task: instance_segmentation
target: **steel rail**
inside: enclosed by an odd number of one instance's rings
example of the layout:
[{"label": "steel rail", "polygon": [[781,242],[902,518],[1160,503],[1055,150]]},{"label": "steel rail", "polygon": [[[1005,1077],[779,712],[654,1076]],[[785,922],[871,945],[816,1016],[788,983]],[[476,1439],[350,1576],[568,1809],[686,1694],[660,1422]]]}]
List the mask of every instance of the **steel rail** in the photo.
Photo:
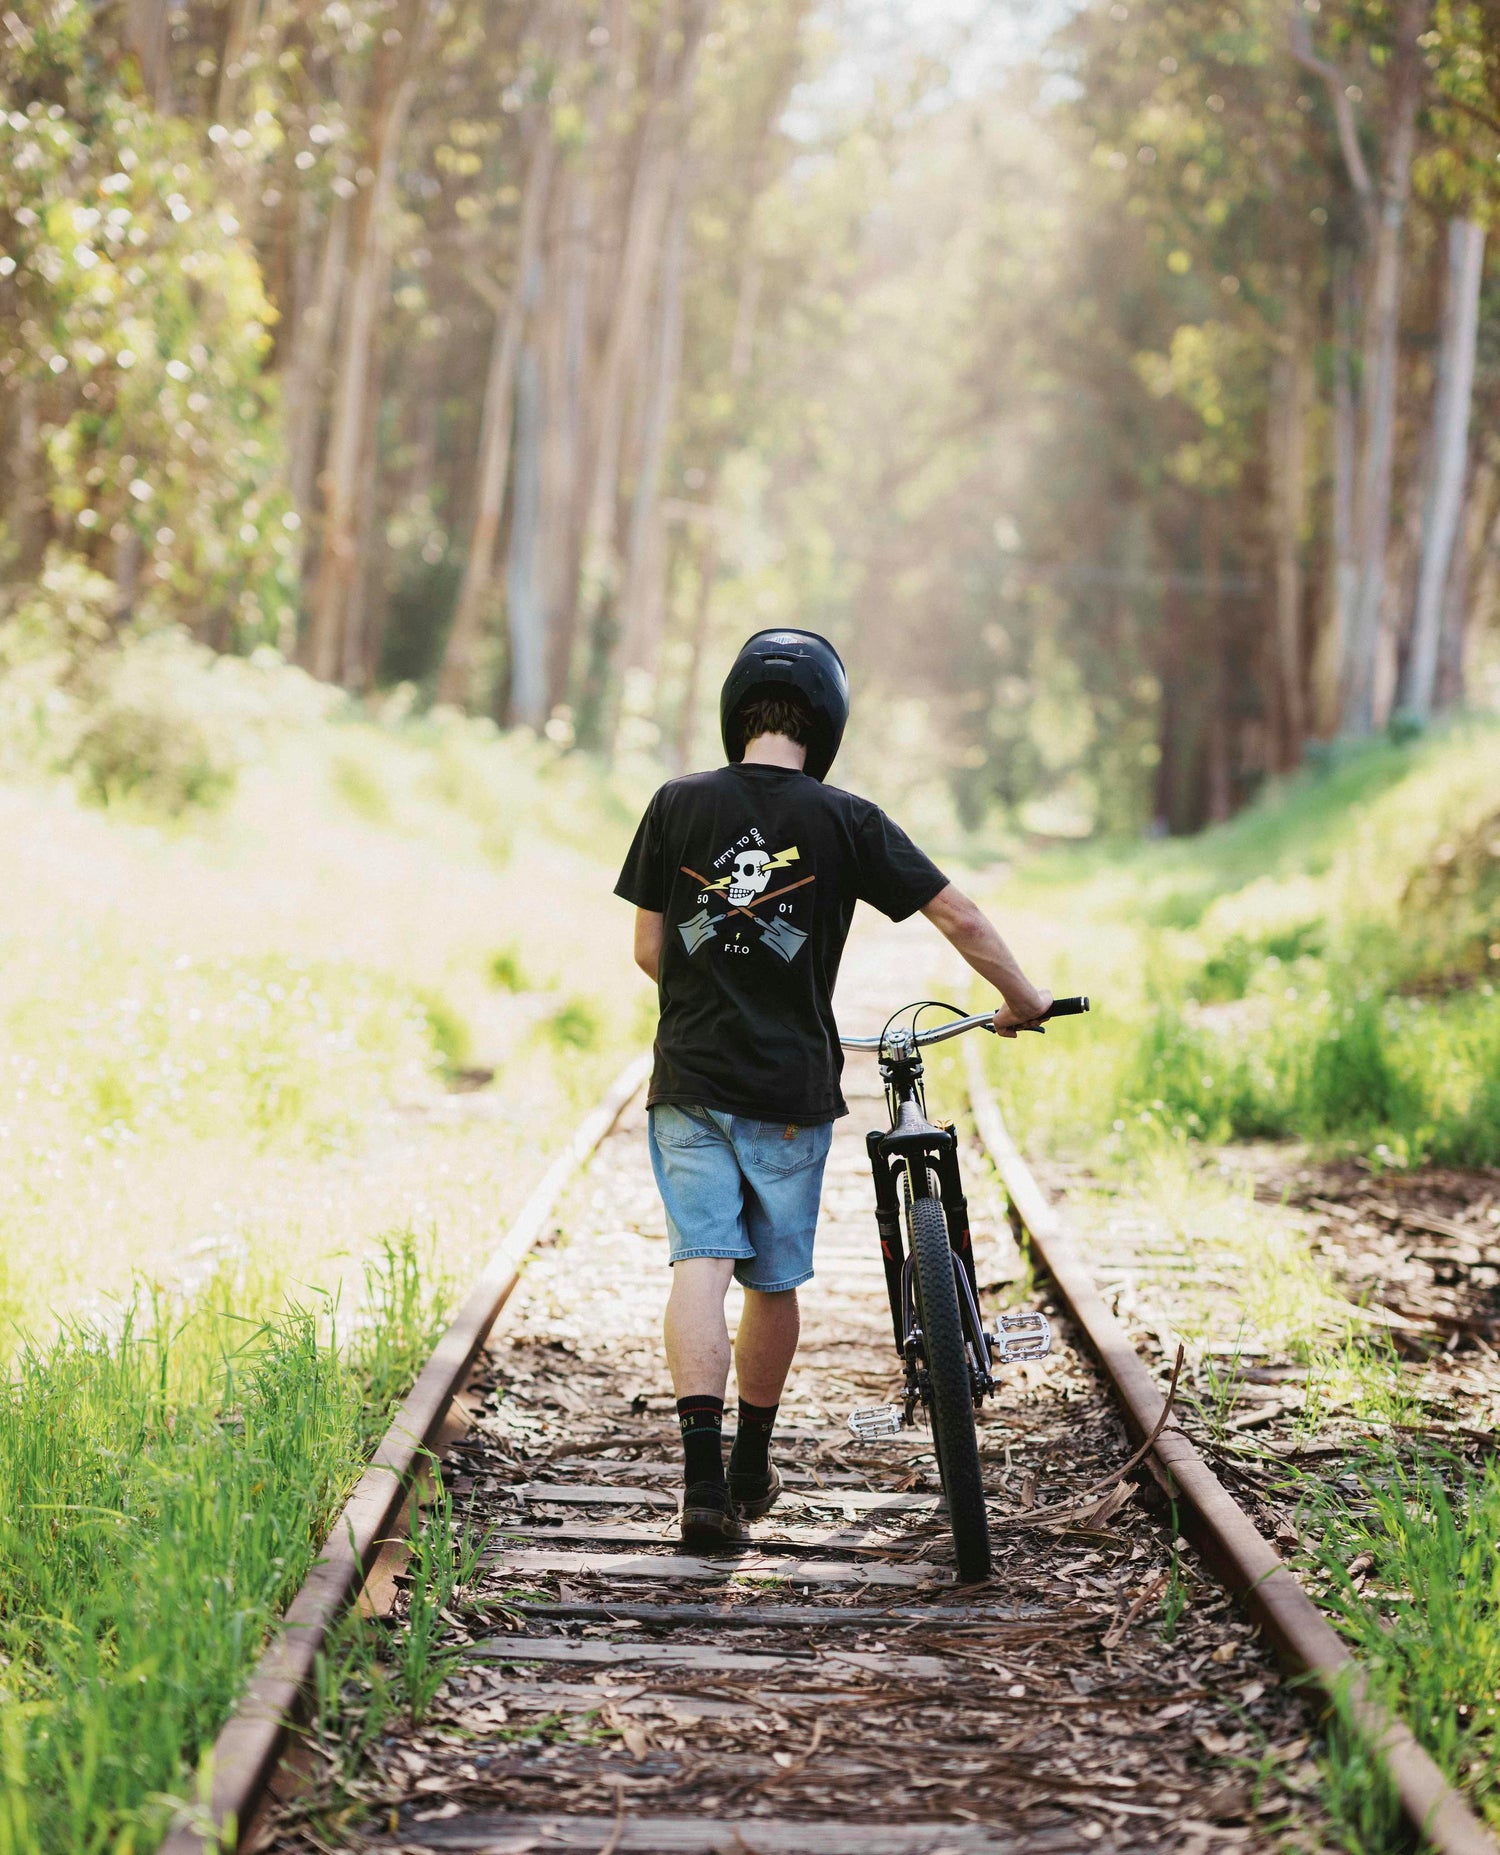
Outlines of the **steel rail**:
[{"label": "steel rail", "polygon": [[285,1613],[282,1627],[261,1655],[237,1709],[219,1733],[210,1756],[208,1806],[168,1832],[158,1855],[224,1855],[236,1848],[276,1768],[290,1726],[302,1708],[318,1654],[332,1625],[355,1599],[394,1522],[431,1440],[436,1436],[491,1329],[516,1286],[528,1254],[541,1235],[563,1190],[612,1129],[646,1078],[650,1057],[639,1057],[620,1074],[540,1180],[427,1361],[386,1432],[353,1494],[331,1527],[323,1551]]},{"label": "steel rail", "polygon": [[[1173,1503],[1179,1529],[1190,1538],[1211,1570],[1261,1628],[1286,1673],[1317,1691],[1329,1705],[1341,1708],[1394,1785],[1405,1821],[1439,1855],[1500,1855],[1500,1845],[1469,1808],[1405,1724],[1372,1694],[1360,1665],[1288,1568],[1174,1421],[1163,1429],[1147,1462]],[[966,1047],[966,1077],[975,1126],[1006,1188],[1014,1214],[1116,1390],[1137,1439],[1150,1435],[1164,1413],[1163,1395],[1120,1321],[1107,1307],[1076,1248],[1016,1146],[985,1077],[978,1049]]]}]

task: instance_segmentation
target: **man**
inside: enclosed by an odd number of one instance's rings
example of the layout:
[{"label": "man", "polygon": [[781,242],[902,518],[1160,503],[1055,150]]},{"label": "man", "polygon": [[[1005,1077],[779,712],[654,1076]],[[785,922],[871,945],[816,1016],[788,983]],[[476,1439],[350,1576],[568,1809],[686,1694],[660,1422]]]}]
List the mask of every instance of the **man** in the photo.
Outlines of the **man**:
[{"label": "man", "polygon": [[[996,1029],[1007,1035],[1046,1012],[1052,995],[1033,986],[988,920],[875,804],[824,784],[844,731],[849,701],[845,668],[833,646],[812,632],[759,632],[744,646],[723,687],[721,724],[728,766],[668,782],[649,803],[615,890],[636,908],[634,959],[659,988],[660,1017],[648,1101],[651,1161],[666,1211],[673,1274],[664,1335],[685,1450],[682,1539],[699,1547],[744,1539],[743,1519],[764,1516],[781,1491],[768,1445],[799,1335],[798,1287],[810,1278],[822,1179],[834,1120],[847,1112],[839,1087],[843,1059],[830,1000],[856,901],[866,901],[897,922],[920,909],[1007,1002],[995,1015]],[[720,1435],[731,1353],[723,1306],[732,1275],[746,1291],[734,1348],[740,1419],[726,1479]]]}]

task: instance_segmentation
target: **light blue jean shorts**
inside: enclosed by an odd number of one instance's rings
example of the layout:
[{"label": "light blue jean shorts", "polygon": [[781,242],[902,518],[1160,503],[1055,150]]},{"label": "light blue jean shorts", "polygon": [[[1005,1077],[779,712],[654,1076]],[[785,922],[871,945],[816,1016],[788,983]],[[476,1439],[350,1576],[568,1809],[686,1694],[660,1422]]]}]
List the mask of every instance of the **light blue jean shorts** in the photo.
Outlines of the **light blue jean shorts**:
[{"label": "light blue jean shorts", "polygon": [[734,1277],[744,1286],[764,1292],[788,1291],[810,1280],[823,1174],[833,1132],[831,1122],[809,1127],[762,1121],[707,1108],[659,1104],[649,1111],[649,1142],[653,1170],[665,1207],[672,1263],[699,1258],[734,1259]]}]

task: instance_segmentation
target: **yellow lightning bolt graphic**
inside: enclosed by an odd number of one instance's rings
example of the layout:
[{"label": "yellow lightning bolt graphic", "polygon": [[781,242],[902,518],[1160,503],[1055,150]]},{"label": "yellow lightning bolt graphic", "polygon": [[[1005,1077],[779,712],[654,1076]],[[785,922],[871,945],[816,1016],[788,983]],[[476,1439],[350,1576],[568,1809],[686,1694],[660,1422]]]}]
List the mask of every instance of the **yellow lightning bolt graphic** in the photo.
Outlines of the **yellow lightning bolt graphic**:
[{"label": "yellow lightning bolt graphic", "polygon": [[[779,869],[799,860],[800,853],[797,847],[793,846],[771,857],[764,867],[766,873]],[[728,875],[704,886],[708,890],[719,890],[727,888],[733,880],[732,875]]]}]

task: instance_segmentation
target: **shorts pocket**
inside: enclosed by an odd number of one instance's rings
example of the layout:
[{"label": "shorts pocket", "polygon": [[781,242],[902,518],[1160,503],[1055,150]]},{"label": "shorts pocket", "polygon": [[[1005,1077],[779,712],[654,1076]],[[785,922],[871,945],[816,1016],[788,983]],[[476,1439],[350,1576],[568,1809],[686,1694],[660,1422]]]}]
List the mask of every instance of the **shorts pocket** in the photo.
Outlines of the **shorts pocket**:
[{"label": "shorts pocket", "polygon": [[660,1104],[650,1110],[651,1128],[657,1144],[664,1148],[679,1149],[714,1145],[721,1139],[717,1128],[702,1109],[682,1108],[669,1104]]},{"label": "shorts pocket", "polygon": [[825,1157],[831,1140],[831,1124],[804,1126],[788,1123],[758,1123],[754,1145],[756,1165],[769,1174],[788,1175],[801,1171]]}]

